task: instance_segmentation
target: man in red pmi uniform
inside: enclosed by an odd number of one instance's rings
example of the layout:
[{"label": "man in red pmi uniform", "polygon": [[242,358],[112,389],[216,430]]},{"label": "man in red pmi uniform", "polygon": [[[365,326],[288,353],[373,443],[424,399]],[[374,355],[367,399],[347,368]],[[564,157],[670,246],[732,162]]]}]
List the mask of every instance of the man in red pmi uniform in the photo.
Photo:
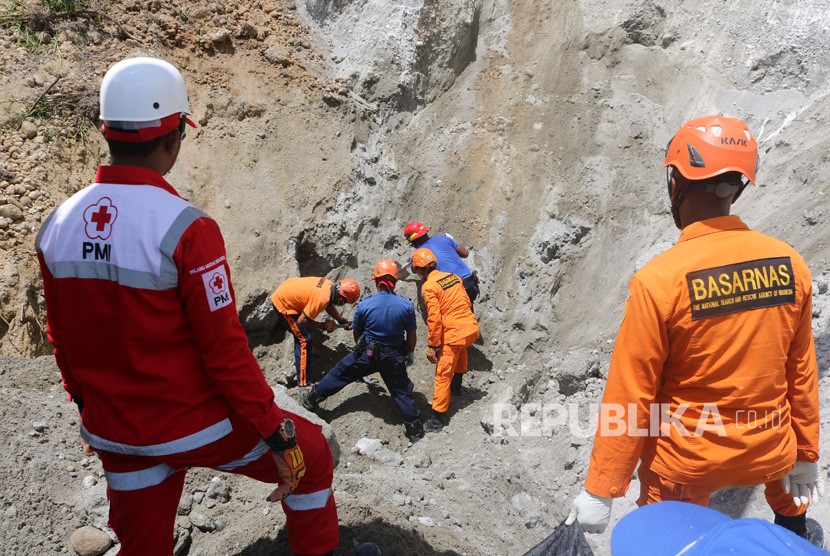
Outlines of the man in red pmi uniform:
[{"label": "man in red pmi uniform", "polygon": [[327,554],[339,544],[336,507],[331,489],[333,469],[331,452],[319,426],[279,408],[249,348],[236,311],[223,239],[216,222],[179,196],[163,177],[176,161],[190,113],[185,83],[177,68],[155,58],[131,58],[115,64],[104,77],[101,89],[101,118],[113,165],[99,167],[95,182],[72,196],[49,216],[38,235],[37,246],[47,309],[47,327],[65,388],[81,412],[81,437],[99,454],[107,479],[111,526],[121,542],[120,555],[172,554],[174,522],[188,467],[199,466],[246,475],[265,482],[281,484],[269,497],[283,502],[292,551],[298,554]]},{"label": "man in red pmi uniform", "polygon": [[584,491],[576,498],[568,522],[578,521],[587,532],[602,532],[608,523],[612,498],[624,496],[639,459],[640,505],[666,500],[681,500],[706,506],[711,493],[724,487],[766,484],[766,500],[775,513],[775,522],[807,537],[805,512],[811,498],[823,489],[818,466],[819,440],[818,374],[811,324],[812,277],[803,258],[788,244],[748,228],[737,216],[729,216],[730,206],[749,182],[754,183],[758,158],[756,141],[741,120],[714,116],[689,121],[670,141],[665,159],[673,216],[682,233],[676,245],[647,264],[633,277],[623,319],[613,353]]},{"label": "man in red pmi uniform", "polygon": [[[309,345],[312,337],[311,328],[333,332],[337,324],[345,328],[351,328],[351,323],[338,312],[337,306],[356,303],[360,296],[360,287],[355,280],[348,278],[341,279],[337,285],[323,277],[293,277],[282,282],[272,295],[272,303],[278,315],[277,327],[281,326],[291,331],[294,337],[295,368],[297,376],[298,385],[303,388],[309,385],[307,374]],[[332,318],[319,322],[314,320],[324,309]]]}]

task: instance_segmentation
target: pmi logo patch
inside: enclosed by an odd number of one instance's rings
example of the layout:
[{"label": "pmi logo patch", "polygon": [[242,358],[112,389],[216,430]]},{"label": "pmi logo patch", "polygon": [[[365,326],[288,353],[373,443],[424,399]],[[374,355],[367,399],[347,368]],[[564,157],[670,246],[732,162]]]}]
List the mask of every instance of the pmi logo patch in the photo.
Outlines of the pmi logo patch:
[{"label": "pmi logo patch", "polygon": [[118,210],[109,197],[103,197],[94,204],[87,207],[83,214],[85,225],[85,233],[89,239],[94,240],[94,239],[107,240],[110,236],[112,232],[114,223],[118,216]]},{"label": "pmi logo patch", "polygon": [[213,269],[205,272],[201,275],[205,290],[207,301],[211,311],[212,312],[231,304],[233,300],[231,294],[225,265],[223,264]]},{"label": "pmi logo patch", "polygon": [[692,320],[698,320],[743,311],[795,303],[795,286],[793,269],[789,257],[756,260],[692,272],[686,275],[691,304]]}]

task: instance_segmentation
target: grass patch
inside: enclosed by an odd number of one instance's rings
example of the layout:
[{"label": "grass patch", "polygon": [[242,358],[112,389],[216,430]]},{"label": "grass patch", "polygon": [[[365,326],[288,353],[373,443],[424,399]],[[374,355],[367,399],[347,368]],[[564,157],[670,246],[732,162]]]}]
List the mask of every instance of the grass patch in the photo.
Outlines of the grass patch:
[{"label": "grass patch", "polygon": [[[53,95],[47,95],[39,99],[28,111],[24,109],[5,121],[5,126],[11,130],[18,130],[25,119],[33,120],[46,127],[43,135],[46,140],[58,142],[67,138],[73,139],[77,142],[86,142],[95,128],[94,122],[78,110],[80,99],[76,95],[57,93]],[[26,105],[22,100],[7,100],[3,102],[13,105]]]},{"label": "grass patch", "polygon": [[50,37],[45,31],[34,32],[23,23],[18,21],[17,23],[12,24],[11,28],[14,34],[18,46],[22,46],[28,50],[33,52],[39,49],[47,40],[51,42],[52,37]]},{"label": "grass patch", "polygon": [[88,7],[88,0],[40,0],[42,5],[52,12],[69,13],[74,13],[77,11],[85,9]]},{"label": "grass patch", "polygon": [[56,33],[54,25],[58,22],[81,17],[90,19],[100,15],[96,12],[88,10],[89,0],[39,0],[39,5],[21,0],[6,0],[0,2],[0,27],[10,29],[16,38],[17,44],[31,51],[37,51],[41,46],[48,45],[53,54],[60,56],[59,48],[54,40]]},{"label": "grass patch", "polygon": [[[42,134],[47,141],[61,142],[67,140],[86,143],[95,129],[96,104],[81,91],[62,92],[58,89],[52,90],[58,79],[41,91],[38,99],[0,99],[0,103],[8,104],[10,117],[0,119],[0,126],[14,131],[18,130],[24,120],[29,119],[44,127]],[[10,30],[18,45],[30,51],[59,59],[63,58],[59,42],[56,37],[56,26],[62,22],[82,19],[97,21],[106,15],[89,9],[90,0],[0,0],[0,27]]]},{"label": "grass patch", "polygon": [[20,0],[0,0],[0,27],[10,27],[16,23],[24,23],[31,13],[31,11],[24,1]]},{"label": "grass patch", "polygon": [[85,118],[80,118],[80,120],[74,129],[74,133],[73,135],[76,140],[77,141],[86,143],[89,137],[91,132],[95,130],[95,127],[92,122]]},{"label": "grass patch", "polygon": [[60,43],[57,37],[52,37],[47,47],[49,54],[55,58],[60,59],[58,60],[63,60],[63,56],[62,52],[60,48]]},{"label": "grass patch", "polygon": [[62,117],[73,112],[73,102],[68,96],[45,96],[39,100],[30,110],[28,116],[43,122],[48,122],[54,119]]}]

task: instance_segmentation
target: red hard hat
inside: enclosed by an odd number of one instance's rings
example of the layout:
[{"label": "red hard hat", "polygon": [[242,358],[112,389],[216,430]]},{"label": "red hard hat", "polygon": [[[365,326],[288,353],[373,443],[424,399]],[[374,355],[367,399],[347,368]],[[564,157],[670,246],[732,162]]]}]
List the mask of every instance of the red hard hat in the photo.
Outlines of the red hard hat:
[{"label": "red hard hat", "polygon": [[689,121],[677,132],[668,145],[663,167],[674,167],[688,180],[702,180],[729,172],[738,172],[744,175],[750,183],[755,183],[759,159],[757,142],[744,122],[735,118],[716,116],[708,116]]},{"label": "red hard hat", "polygon": [[346,300],[347,303],[352,304],[358,300],[360,296],[360,289],[359,285],[355,280],[348,278],[343,278],[338,285],[338,291],[342,297]]},{"label": "red hard hat", "polygon": [[404,230],[404,235],[409,241],[413,241],[427,233],[431,228],[421,223],[413,221],[407,224]]},{"label": "red hard hat", "polygon": [[373,280],[384,276],[390,276],[396,280],[398,277],[398,265],[392,260],[388,259],[384,259],[377,262],[374,268],[373,275]]}]

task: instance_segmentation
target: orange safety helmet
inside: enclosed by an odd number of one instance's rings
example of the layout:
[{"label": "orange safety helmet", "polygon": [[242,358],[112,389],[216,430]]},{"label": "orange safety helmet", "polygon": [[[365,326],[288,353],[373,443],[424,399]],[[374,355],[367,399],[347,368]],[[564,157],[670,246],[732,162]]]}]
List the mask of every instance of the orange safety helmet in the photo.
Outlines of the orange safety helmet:
[{"label": "orange safety helmet", "polygon": [[384,259],[377,262],[374,268],[372,280],[375,280],[384,276],[390,276],[397,280],[398,276],[398,265],[392,260],[388,259]]},{"label": "orange safety helmet", "polygon": [[427,233],[431,228],[419,222],[414,221],[407,224],[404,230],[404,235],[408,241],[413,241]]},{"label": "orange safety helmet", "polygon": [[739,172],[745,176],[749,182],[755,184],[756,175],[759,159],[757,142],[744,122],[735,118],[719,116],[708,116],[689,121],[677,132],[668,145],[663,167],[675,167],[687,180],[702,180],[729,172]]},{"label": "orange safety helmet", "polygon": [[338,289],[339,294],[345,299],[347,303],[352,304],[358,300],[360,296],[360,286],[354,279],[347,278],[339,280]]},{"label": "orange safety helmet", "polygon": [[431,264],[435,264],[437,260],[433,252],[427,248],[420,248],[415,251],[412,256],[412,265],[416,268],[424,268]]}]

